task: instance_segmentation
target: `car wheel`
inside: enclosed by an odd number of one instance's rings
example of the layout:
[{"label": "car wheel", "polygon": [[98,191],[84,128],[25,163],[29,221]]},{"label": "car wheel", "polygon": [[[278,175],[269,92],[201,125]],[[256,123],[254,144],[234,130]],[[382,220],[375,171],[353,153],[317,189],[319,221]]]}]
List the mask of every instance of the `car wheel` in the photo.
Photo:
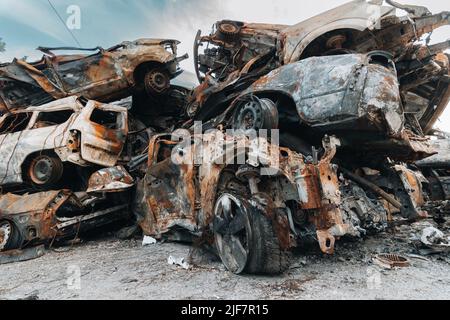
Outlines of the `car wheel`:
[{"label": "car wheel", "polygon": [[0,252],[15,249],[20,249],[21,245],[21,239],[20,234],[17,229],[13,223],[7,220],[1,220],[0,223]]},{"label": "car wheel", "polygon": [[224,193],[219,198],[216,203],[214,214],[213,228],[216,246],[219,255],[223,263],[228,270],[236,274],[240,274],[246,272],[253,274],[278,274],[283,272],[289,267],[290,254],[280,248],[279,241],[271,222],[260,209],[241,197],[228,193]]},{"label": "car wheel", "polygon": [[164,93],[168,89],[170,88],[170,79],[169,75],[165,70],[161,69],[153,69],[148,71],[144,77],[144,82],[146,91],[148,95],[152,96]]},{"label": "car wheel", "polygon": [[240,28],[236,23],[229,21],[225,22],[223,22],[218,26],[218,30],[223,36],[226,40],[230,41],[234,41],[237,37],[238,36],[240,31]]},{"label": "car wheel", "polygon": [[41,189],[50,188],[59,182],[63,174],[63,164],[59,158],[55,156],[46,155],[42,155],[33,159],[30,164],[28,171],[29,178],[34,186]]},{"label": "car wheel", "polygon": [[274,102],[269,99],[260,99],[256,97],[253,97],[248,100],[240,104],[235,110],[233,122],[233,129],[238,130],[243,130],[245,133],[253,130],[256,131],[263,129],[271,130],[278,128],[279,117],[277,108]]}]

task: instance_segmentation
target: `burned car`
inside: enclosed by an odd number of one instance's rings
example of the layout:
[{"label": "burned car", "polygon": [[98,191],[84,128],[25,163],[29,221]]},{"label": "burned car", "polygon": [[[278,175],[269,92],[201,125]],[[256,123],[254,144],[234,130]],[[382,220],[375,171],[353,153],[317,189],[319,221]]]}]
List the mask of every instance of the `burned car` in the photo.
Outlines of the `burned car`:
[{"label": "burned car", "polygon": [[[361,154],[382,157],[389,157],[399,160],[422,158],[432,155],[434,151],[421,136],[414,133],[421,129],[414,127],[416,123],[405,117],[395,68],[391,60],[384,53],[374,52],[367,54],[355,54],[310,58],[281,67],[256,81],[231,102],[229,107],[222,113],[213,107],[206,111],[216,117],[212,121],[219,121],[227,127],[244,130],[281,129],[281,135],[297,136],[298,146],[307,142],[317,144],[315,137],[327,134],[334,134],[343,140],[343,148],[358,149]],[[201,120],[208,120],[209,116],[201,114]]]},{"label": "burned car", "polygon": [[[235,98],[262,76],[282,66],[313,57],[319,57],[350,54],[365,54],[376,51],[381,51],[395,63],[403,104],[408,117],[413,114],[411,121],[420,123],[420,129],[426,133],[431,130],[450,100],[448,56],[443,52],[450,47],[450,40],[429,46],[429,37],[432,31],[450,23],[450,12],[442,12],[434,15],[426,8],[417,6],[401,5],[393,1],[386,1],[391,6],[383,6],[383,1],[373,1],[355,0],[292,26],[257,24],[226,20],[217,22],[214,29],[210,35],[202,37],[200,31],[196,39],[194,54],[196,71],[199,79],[202,83],[195,91],[188,108],[191,117],[206,112],[213,106],[226,103]],[[406,16],[396,16],[396,8],[406,12]],[[420,41],[426,34],[425,45]]]},{"label": "burned car", "polygon": [[76,97],[67,97],[42,106],[32,107],[6,114],[0,118],[0,184],[4,187],[27,184],[46,190],[57,186],[63,179],[75,174],[72,169],[76,167],[110,167],[116,165],[127,141],[128,130],[128,110],[120,106],[104,104],[94,101],[85,101]]},{"label": "burned car", "polygon": [[[437,153],[423,133],[415,114],[404,112],[401,92],[394,63],[388,53],[377,51],[366,54],[348,54],[320,57],[313,57],[283,66],[258,79],[247,89],[239,92],[237,96],[232,95],[222,103],[212,104],[198,112],[196,120],[206,122],[205,128],[220,128],[240,130],[280,129],[280,144],[306,156],[312,156],[313,147],[318,150],[321,144],[320,137],[326,134],[338,136],[342,144],[336,161],[343,164],[350,169],[371,168],[380,172],[391,183],[383,183],[384,190],[394,194],[401,201],[389,201],[400,208],[403,216],[412,219],[425,215],[419,208],[422,201],[418,201],[410,190],[419,190],[410,186],[402,170],[395,169],[398,162],[410,162],[428,157]],[[414,185],[419,185],[414,178]]]},{"label": "burned car", "polygon": [[0,196],[0,251],[7,251],[18,250],[41,244],[52,245],[64,240],[76,238],[80,235],[90,230],[115,223],[127,221],[130,217],[129,202],[129,191],[134,185],[134,180],[123,167],[112,167],[114,168],[103,169],[93,174],[89,181],[89,191],[75,193],[68,190],[48,191],[31,194],[17,195],[9,193]]},{"label": "burned car", "polygon": [[214,245],[224,265],[232,272],[239,274],[243,272],[274,274],[285,271],[289,266],[291,248],[308,241],[318,242],[320,249],[327,254],[333,254],[336,239],[346,236],[359,236],[374,227],[384,229],[386,222],[386,211],[377,197],[369,197],[363,190],[349,181],[341,183],[338,174],[338,166],[331,163],[340,142],[335,138],[326,136],[323,140],[324,153],[320,159],[307,159],[303,156],[286,148],[279,148],[263,138],[250,139],[229,136],[219,131],[207,133],[203,137],[177,131],[172,135],[157,134],[152,140],[149,147],[148,168],[145,178],[138,183],[134,210],[144,234],[160,239],[165,238],[172,240],[187,241],[193,237],[200,237],[207,243]]},{"label": "burned car", "polygon": [[[33,63],[17,59],[10,63],[0,65],[0,114],[34,105],[38,106],[62,98],[75,95],[102,102],[111,102],[131,95],[135,92],[144,90],[151,95],[159,94],[170,88],[170,80],[182,72],[178,65],[180,61],[187,59],[187,55],[181,57],[177,57],[177,46],[179,42],[175,40],[151,39],[142,39],[131,42],[124,42],[106,50],[100,47],[91,49],[75,48],[37,48],[45,54],[41,60]],[[91,51],[91,54],[56,55],[54,51]]]},{"label": "burned car", "polygon": [[450,135],[443,132],[436,131],[433,136],[430,136],[432,145],[437,149],[437,154],[431,157],[416,162],[417,167],[422,171],[427,180],[425,184],[426,186],[425,190],[429,200],[434,202],[441,201],[450,201]]},{"label": "burned car", "polygon": [[[203,80],[205,75],[210,75],[221,82],[235,71],[247,68],[263,56],[270,54],[275,58],[274,65],[276,67],[298,61],[310,57],[354,53],[365,53],[377,50],[388,51],[396,58],[401,59],[405,56],[412,57],[413,53],[419,53],[418,59],[429,56],[431,52],[426,53],[425,47],[418,47],[414,42],[419,40],[425,34],[450,23],[450,15],[448,11],[433,15],[426,7],[402,5],[390,0],[386,1],[390,6],[384,6],[382,1],[376,1],[354,0],[292,26],[251,23],[227,20],[223,20],[216,23],[210,35],[202,36],[200,30],[197,36],[194,49],[195,66],[199,80]],[[404,11],[409,15],[401,17],[396,16],[396,8]],[[448,41],[438,45],[448,48]]]}]

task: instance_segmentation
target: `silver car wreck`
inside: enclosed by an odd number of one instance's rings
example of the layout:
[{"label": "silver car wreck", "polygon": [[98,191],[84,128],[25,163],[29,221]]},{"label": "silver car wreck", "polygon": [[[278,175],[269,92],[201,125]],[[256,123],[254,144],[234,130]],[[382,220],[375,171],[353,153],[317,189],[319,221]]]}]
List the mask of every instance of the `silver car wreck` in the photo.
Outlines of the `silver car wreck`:
[{"label": "silver car wreck", "polygon": [[82,167],[96,165],[104,167],[115,166],[124,147],[128,132],[128,118],[127,109],[118,106],[102,104],[94,101],[84,102],[76,97],[69,97],[38,107],[32,107],[7,114],[0,118],[0,185],[5,186],[21,185],[29,183],[38,188],[45,189],[57,186],[64,174],[65,165],[71,164]]}]

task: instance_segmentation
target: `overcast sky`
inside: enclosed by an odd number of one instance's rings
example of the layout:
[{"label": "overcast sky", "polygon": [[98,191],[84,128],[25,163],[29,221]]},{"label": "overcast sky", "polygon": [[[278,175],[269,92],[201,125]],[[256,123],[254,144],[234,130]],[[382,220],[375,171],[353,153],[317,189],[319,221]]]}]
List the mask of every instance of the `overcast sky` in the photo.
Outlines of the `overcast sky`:
[{"label": "overcast sky", "polygon": [[[195,34],[198,29],[208,32],[215,21],[224,19],[285,24],[295,24],[305,19],[348,1],[342,0],[180,0],[50,0],[64,20],[68,19],[67,8],[71,5],[78,5],[81,10],[81,29],[72,31],[83,47],[94,47],[98,45],[108,47],[125,40],[132,40],[144,37],[163,38],[174,38],[182,41],[179,53],[189,53],[192,57],[192,48]],[[0,36],[7,45],[6,52],[0,54],[0,62],[10,61],[14,57],[28,56],[30,59],[39,58],[40,54],[33,50],[39,46],[75,46],[75,42],[51,7],[48,0],[0,0]],[[409,0],[410,3],[427,6],[432,12],[450,11],[450,2],[446,0]],[[450,27],[444,27],[433,34],[433,43],[450,39]],[[438,126],[442,129],[450,132],[450,107]],[[183,67],[188,70],[193,70],[192,59],[183,63]]]}]

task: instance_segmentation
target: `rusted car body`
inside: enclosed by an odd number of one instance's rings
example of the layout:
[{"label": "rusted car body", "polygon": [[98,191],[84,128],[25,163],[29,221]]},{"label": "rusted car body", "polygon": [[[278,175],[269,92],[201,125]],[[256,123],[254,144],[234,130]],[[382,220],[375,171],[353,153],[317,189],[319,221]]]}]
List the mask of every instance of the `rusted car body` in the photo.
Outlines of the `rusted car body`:
[{"label": "rusted car body", "polygon": [[[149,146],[149,166],[145,177],[139,184],[134,208],[138,222],[145,234],[156,238],[189,239],[184,233],[202,238],[209,243],[214,243],[225,266],[234,273],[248,272],[253,273],[278,273],[287,269],[289,261],[289,250],[311,238],[316,240],[324,253],[330,254],[334,252],[335,241],[344,236],[359,236],[375,225],[382,230],[386,221],[386,211],[376,199],[370,200],[362,189],[343,187],[338,178],[338,167],[332,163],[339,141],[332,137],[325,137],[323,141],[325,152],[319,161],[308,162],[305,157],[286,148],[280,148],[270,144],[264,138],[252,139],[245,138],[238,140],[219,131],[200,137],[182,134],[184,141],[180,143],[170,135],[159,135],[154,137]],[[348,207],[343,207],[344,199],[355,199],[355,192],[359,192],[358,203],[346,202]],[[199,154],[202,159],[201,164],[195,164]],[[370,214],[377,215],[375,220]],[[355,211],[355,206],[361,210]]]},{"label": "rusted car body", "polygon": [[63,176],[65,163],[70,163],[80,167],[95,166],[110,167],[116,165],[125,145],[128,132],[128,114],[125,108],[113,105],[102,104],[91,100],[84,102],[76,97],[70,97],[37,107],[32,107],[7,114],[0,118],[0,174],[2,186],[19,185],[26,183],[31,183],[39,187],[47,188],[55,185]]},{"label": "rusted car body", "polygon": [[[236,86],[239,80],[231,84],[223,83],[224,87],[216,86],[221,89],[213,94],[196,113],[195,120],[206,121],[205,129],[222,127],[240,130],[280,129],[281,145],[287,147],[307,156],[312,154],[312,149],[321,147],[318,138],[325,134],[336,135],[342,143],[338,161],[355,170],[362,167],[372,168],[382,172],[383,180],[388,179],[390,183],[384,183],[383,187],[391,191],[400,202],[392,201],[406,219],[414,219],[426,215],[420,208],[422,202],[409,190],[419,190],[419,188],[412,189],[407,175],[387,160],[411,162],[431,156],[437,152],[429,142],[420,123],[424,113],[412,110],[405,112],[401,89],[395,65],[389,53],[377,51],[366,54],[346,54],[309,58],[283,66],[253,81],[246,90],[227,90]],[[414,185],[418,186],[417,179],[414,178]],[[200,85],[198,93],[205,87]]]},{"label": "rusted car body", "polygon": [[[383,6],[381,1],[371,1],[355,0],[293,26],[288,26],[253,24],[226,20],[216,23],[215,28],[209,36],[198,35],[194,52],[196,70],[199,78],[203,83],[195,92],[188,108],[193,116],[200,109],[208,109],[210,105],[220,103],[234,94],[245,89],[262,76],[278,67],[316,56],[323,56],[380,51],[388,52],[398,72],[398,79],[406,110],[420,110],[420,116],[418,120],[422,130],[426,133],[430,131],[450,101],[448,58],[444,51],[450,47],[450,41],[432,45],[420,45],[417,40],[436,29],[450,24],[450,12],[431,14],[427,8],[415,6],[404,6],[392,1],[387,1],[392,6]],[[409,14],[403,17],[397,17],[394,12],[397,7]],[[200,46],[205,46],[204,52],[200,52]]]},{"label": "rusted car body", "polygon": [[431,201],[450,201],[450,135],[443,133],[438,133],[431,137],[431,143],[438,152],[436,155],[420,161],[416,162],[416,164],[421,170],[427,179],[426,190],[427,195]]},{"label": "rusted car body", "polygon": [[[100,47],[92,49],[68,48],[37,48],[45,53],[44,57],[38,62],[30,63],[16,59],[12,63],[0,65],[0,114],[17,109],[25,108],[32,105],[36,106],[69,96],[82,96],[88,99],[104,102],[111,102],[129,96],[137,90],[145,90],[150,94],[159,94],[170,87],[170,80],[182,72],[179,67],[179,62],[187,58],[185,54],[182,58],[177,56],[177,46],[179,42],[175,40],[151,39],[141,39],[131,42],[124,42],[106,50]],[[57,50],[93,51],[93,54],[59,55],[53,54]]]},{"label": "rusted car body", "polygon": [[[285,134],[291,131],[291,135],[297,135],[301,129],[303,139],[307,139],[312,146],[316,142],[314,137],[326,134],[336,134],[343,142],[343,148],[349,148],[353,151],[358,150],[362,153],[372,152],[379,157],[391,157],[398,160],[414,160],[426,157],[436,153],[423,137],[406,128],[415,128],[417,133],[420,129],[415,127],[417,123],[409,119],[415,115],[409,113],[409,118],[405,116],[396,72],[392,62],[388,58],[381,62],[379,52],[365,54],[352,54],[322,57],[313,57],[281,67],[258,79],[247,89],[234,96],[228,97],[225,110],[223,104],[209,106],[197,114],[197,120],[209,121],[213,117],[214,125],[223,124],[238,129],[282,129]],[[267,114],[267,119],[260,119],[260,114]]]},{"label": "rusted car body", "polygon": [[[450,12],[433,14],[426,8],[392,2],[355,0],[293,26],[261,24],[226,20],[217,22],[210,36],[197,35],[194,48],[196,75],[201,83],[188,94],[193,85],[175,83],[174,78],[180,74],[179,62],[188,56],[177,57],[177,41],[145,39],[123,43],[110,49],[38,48],[46,54],[40,62],[30,63],[20,60],[0,66],[0,223],[0,252],[77,237],[80,232],[128,218],[131,210],[145,236],[178,241],[198,241],[214,247],[227,269],[235,273],[279,274],[289,267],[291,249],[312,242],[326,254],[334,253],[336,241],[344,237],[359,237],[384,230],[395,214],[412,221],[427,217],[429,212],[448,212],[450,197],[449,136],[429,137],[432,128],[450,101],[449,55],[450,41],[431,45],[419,43],[421,37],[450,22]],[[97,51],[91,55],[54,55],[53,50],[75,50]],[[3,193],[21,185],[30,185],[40,193]],[[84,184],[67,187],[63,181],[83,180]],[[198,132],[194,121],[203,121],[203,128]],[[406,12],[407,16],[397,17],[396,8]],[[134,97],[112,104],[104,104],[130,96]]]},{"label": "rusted car body", "polygon": [[77,237],[87,231],[120,221],[125,221],[130,218],[129,197],[128,191],[134,186],[134,179],[121,167],[114,167],[95,173],[90,180],[90,191],[75,193],[69,190],[47,191],[33,194],[17,195],[10,193],[0,196],[0,251],[16,250],[39,244],[53,245],[55,242]]}]

